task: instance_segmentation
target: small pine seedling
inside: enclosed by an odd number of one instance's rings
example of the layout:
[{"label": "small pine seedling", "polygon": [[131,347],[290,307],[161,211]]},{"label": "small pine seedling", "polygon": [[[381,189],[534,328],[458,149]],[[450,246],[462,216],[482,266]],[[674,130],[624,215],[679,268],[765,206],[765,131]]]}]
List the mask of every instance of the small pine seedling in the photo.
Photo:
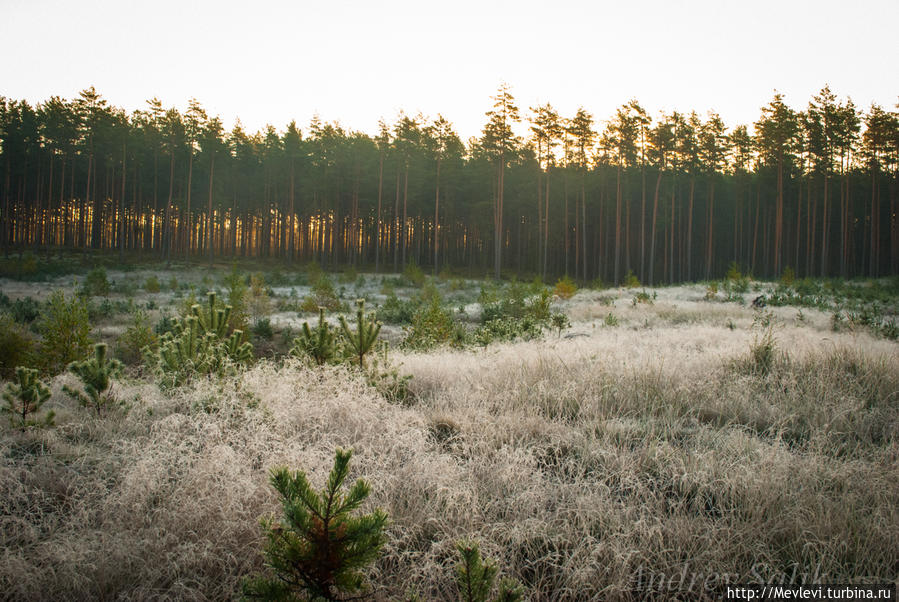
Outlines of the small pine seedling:
[{"label": "small pine seedling", "polygon": [[557,331],[557,338],[561,338],[561,331],[571,326],[569,319],[564,313],[556,313],[551,316],[551,321],[553,326]]},{"label": "small pine seedling", "polygon": [[344,494],[341,489],[347,476],[352,451],[338,450],[326,486],[319,495],[314,492],[303,472],[292,473],[287,468],[275,468],[271,474],[271,482],[282,498],[283,516],[277,523],[272,518],[264,519],[262,523],[268,541],[264,552],[266,563],[274,573],[275,577],[259,576],[244,583],[244,594],[249,598],[260,598],[268,600],[295,600],[301,592],[310,599],[339,600],[343,594],[357,594],[364,591],[366,584],[361,570],[376,559],[385,540],[383,532],[387,522],[387,514],[378,508],[371,514],[352,517],[350,513],[359,508],[369,494],[371,487],[361,478]]},{"label": "small pine seedling", "polygon": [[99,343],[94,346],[94,357],[69,364],[68,370],[78,376],[84,386],[84,392],[72,388],[65,384],[63,390],[78,401],[82,406],[94,408],[100,417],[103,408],[113,400],[110,380],[120,374],[122,369],[122,363],[117,359],[107,360],[107,344]]},{"label": "small pine seedling", "polygon": [[367,316],[364,313],[364,299],[357,299],[356,303],[357,309],[356,331],[352,332],[343,316],[340,317],[340,323],[343,334],[348,342],[354,357],[358,358],[360,368],[364,368],[364,356],[373,349],[381,328],[381,323],[374,320],[371,315]]},{"label": "small pine seedling", "polygon": [[325,307],[319,307],[319,324],[315,330],[310,329],[308,322],[304,322],[298,337],[293,340],[293,346],[290,351],[291,355],[299,357],[306,356],[312,357],[319,366],[333,359],[336,353],[335,334],[325,319]]},{"label": "small pine seedling", "polygon": [[20,366],[15,369],[15,382],[8,383],[2,397],[7,403],[6,407],[0,407],[0,412],[7,414],[11,426],[21,428],[22,431],[31,426],[52,426],[55,414],[53,411],[48,412],[41,421],[28,418],[37,414],[42,406],[50,396],[50,390],[37,378],[38,370]]},{"label": "small pine seedling", "polygon": [[513,580],[504,578],[500,581],[498,594],[494,598],[489,598],[498,571],[497,567],[491,560],[486,558],[482,560],[477,542],[461,542],[456,545],[462,557],[460,562],[456,567],[456,581],[461,602],[515,602],[522,600],[523,592],[521,586]]}]

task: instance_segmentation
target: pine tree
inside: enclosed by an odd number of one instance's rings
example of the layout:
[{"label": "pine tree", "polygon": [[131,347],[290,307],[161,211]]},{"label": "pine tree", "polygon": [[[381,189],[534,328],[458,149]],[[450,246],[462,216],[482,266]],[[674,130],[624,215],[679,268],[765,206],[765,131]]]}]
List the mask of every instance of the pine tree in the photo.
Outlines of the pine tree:
[{"label": "pine tree", "polygon": [[360,368],[364,368],[364,356],[373,349],[378,337],[381,327],[381,323],[376,321],[372,315],[365,316],[364,311],[364,299],[358,299],[356,302],[357,310],[356,331],[352,332],[349,327],[345,318],[340,316],[340,323],[343,334],[349,345],[348,351],[352,350],[352,355],[358,358]]},{"label": "pine tree", "polygon": [[459,542],[457,548],[463,558],[456,568],[456,582],[459,590],[460,600],[464,602],[487,602],[488,598],[494,602],[514,602],[522,599],[523,593],[520,585],[513,580],[504,578],[500,582],[497,596],[489,598],[498,570],[495,564],[489,559],[482,560],[477,542]]},{"label": "pine tree", "polygon": [[274,577],[260,576],[247,582],[244,587],[246,597],[270,600],[295,600],[300,592],[313,600],[341,600],[343,594],[357,594],[365,590],[365,580],[361,571],[376,558],[385,540],[383,532],[388,517],[380,508],[368,515],[350,516],[368,497],[370,490],[369,484],[360,478],[345,494],[340,492],[347,476],[352,450],[338,450],[326,486],[319,495],[314,492],[303,472],[292,473],[284,467],[272,470],[271,482],[282,498],[283,516],[277,523],[273,518],[264,519],[262,524],[268,541],[264,553],[267,565],[275,573]]},{"label": "pine tree", "polygon": [[20,428],[24,431],[28,426],[52,426],[55,413],[51,411],[46,414],[42,420],[38,421],[29,418],[30,415],[35,415],[50,396],[50,390],[37,378],[38,370],[20,366],[15,369],[15,382],[8,383],[2,397],[7,403],[7,407],[0,407],[0,412],[7,414],[11,426]]},{"label": "pine tree", "polygon": [[322,365],[330,361],[335,357],[337,350],[335,342],[335,334],[326,321],[324,315],[325,311],[324,307],[319,307],[319,325],[314,331],[310,329],[308,322],[304,322],[299,336],[293,340],[293,346],[290,351],[291,355],[298,357],[308,356],[315,360],[318,365]]},{"label": "pine tree", "polygon": [[102,414],[103,408],[113,401],[110,379],[119,375],[122,370],[122,363],[117,359],[107,360],[107,344],[99,343],[95,345],[93,357],[82,361],[73,362],[68,366],[68,370],[78,376],[84,386],[84,393],[64,384],[63,390],[78,401],[82,406],[95,408],[98,416]]}]

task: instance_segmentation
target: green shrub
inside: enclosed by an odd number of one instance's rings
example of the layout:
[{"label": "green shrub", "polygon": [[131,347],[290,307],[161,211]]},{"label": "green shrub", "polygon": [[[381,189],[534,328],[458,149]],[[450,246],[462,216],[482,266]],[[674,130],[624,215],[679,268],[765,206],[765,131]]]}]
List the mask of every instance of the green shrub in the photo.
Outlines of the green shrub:
[{"label": "green shrub", "polygon": [[12,427],[24,430],[28,427],[37,426],[52,426],[54,418],[54,411],[49,412],[40,421],[30,418],[39,412],[43,404],[49,399],[51,392],[38,378],[38,370],[20,366],[15,368],[15,382],[8,383],[2,397],[8,404],[4,407],[0,407],[0,412],[8,415],[9,422]]},{"label": "green shrub", "polygon": [[794,284],[795,278],[795,272],[790,266],[786,266],[781,276],[780,281],[783,285],[790,286]]},{"label": "green shrub", "polygon": [[9,313],[16,322],[27,324],[34,322],[39,315],[41,310],[41,304],[34,299],[30,297],[21,298],[11,302],[5,296],[0,305],[8,309]]},{"label": "green shrub", "polygon": [[224,283],[228,291],[228,299],[227,303],[231,308],[228,321],[230,330],[239,330],[246,331],[248,320],[248,306],[247,302],[248,290],[246,279],[236,268],[232,268],[231,272],[223,278]]},{"label": "green shrub", "polygon": [[653,298],[644,290],[635,294],[632,300],[632,305],[635,306],[639,303],[648,304],[650,305],[653,304]]},{"label": "green shrub", "polygon": [[624,284],[625,288],[636,288],[641,286],[640,281],[632,271],[629,269],[625,277]]},{"label": "green shrub", "polygon": [[565,314],[561,313],[556,313],[551,316],[551,321],[553,328],[557,330],[559,339],[561,336],[561,331],[564,329],[570,328],[571,324],[569,318]]},{"label": "green shrub", "polygon": [[420,306],[420,302],[413,300],[400,300],[391,288],[390,293],[385,301],[376,311],[378,319],[385,323],[392,324],[411,324],[417,310]]},{"label": "green shrub", "polygon": [[301,306],[302,311],[307,312],[317,311],[320,306],[330,311],[337,311],[341,309],[341,303],[333,284],[329,277],[322,273],[314,282],[310,294],[305,297]]},{"label": "green shrub", "polygon": [[510,341],[518,339],[531,340],[539,338],[543,335],[543,325],[527,315],[526,317],[519,319],[509,317],[490,320],[477,328],[473,335],[474,341],[483,346],[499,341]]},{"label": "green shrub", "polygon": [[37,329],[42,338],[38,357],[44,370],[52,374],[60,373],[70,362],[84,358],[90,351],[90,326],[86,301],[76,296],[67,299],[61,290],[56,290],[51,295],[43,312],[37,321]]},{"label": "green shrub", "polygon": [[540,322],[548,322],[550,318],[550,309],[552,298],[550,291],[545,287],[540,287],[535,295],[529,298],[530,290],[526,287],[514,282],[497,301],[486,304],[482,307],[481,321],[485,323],[497,319],[511,318],[520,319],[528,317]]},{"label": "green shrub", "polygon": [[609,327],[615,327],[619,325],[619,321],[613,313],[609,312],[604,319],[604,324]]},{"label": "green shrub", "polygon": [[261,318],[255,322],[252,328],[252,333],[258,337],[267,340],[271,340],[274,336],[274,332],[269,318]]},{"label": "green shrub", "polygon": [[880,334],[886,338],[892,340],[896,340],[899,336],[899,327],[895,320],[891,319],[891,320],[883,322],[880,329]]},{"label": "green shrub", "polygon": [[94,354],[91,358],[69,364],[68,370],[77,376],[81,380],[84,391],[80,391],[66,385],[63,386],[63,390],[79,402],[82,406],[94,409],[99,417],[104,409],[114,401],[111,389],[111,379],[121,374],[122,368],[122,363],[116,359],[107,360],[107,344],[99,343],[94,346]]},{"label": "green shrub", "polygon": [[149,293],[159,293],[161,289],[161,285],[155,273],[147,278],[144,284],[144,290]]},{"label": "green shrub", "polygon": [[18,323],[8,314],[0,312],[0,379],[10,379],[15,373],[15,367],[23,365],[30,365],[33,361],[33,351],[35,347],[35,341],[33,336],[28,330]]},{"label": "green shrub", "polygon": [[87,274],[80,290],[80,293],[85,296],[107,296],[110,291],[110,285],[107,279],[107,275],[105,269],[98,267],[93,269]]},{"label": "green shrub", "polygon": [[482,307],[492,303],[497,303],[500,299],[500,289],[496,284],[491,281],[486,281],[481,284],[479,294],[477,301]]},{"label": "green shrub", "polygon": [[429,349],[447,343],[450,339],[454,330],[454,323],[451,311],[443,307],[439,300],[435,298],[429,303],[418,310],[413,317],[411,325],[406,331],[406,336],[403,342],[403,346],[414,349]]},{"label": "green shrub", "polygon": [[605,290],[609,286],[605,283],[604,283],[601,277],[597,277],[590,282],[584,287],[591,290],[598,291]]},{"label": "green shrub", "polygon": [[564,276],[557,281],[554,290],[555,295],[562,299],[569,299],[576,293],[577,289],[576,285],[568,276]]},{"label": "green shrub", "polygon": [[376,559],[386,539],[384,533],[388,518],[380,508],[367,515],[352,516],[369,495],[370,485],[360,478],[348,491],[342,491],[348,472],[352,452],[338,449],[327,483],[321,494],[315,493],[304,472],[291,473],[287,468],[272,469],[270,482],[280,496],[283,514],[278,522],[272,517],[264,519],[262,525],[267,540],[264,553],[268,575],[259,576],[244,583],[244,595],[269,600],[296,600],[300,595],[311,600],[339,600],[345,595],[358,595],[367,589],[363,570]]},{"label": "green shrub", "polygon": [[138,364],[141,360],[145,349],[154,353],[158,345],[158,337],[150,323],[148,315],[142,311],[138,311],[133,315],[132,322],[118,339],[116,343],[116,354],[125,363],[131,365]]},{"label": "green shrub", "polygon": [[413,262],[408,262],[403,271],[403,279],[412,286],[421,287],[425,281],[425,274],[418,265]]}]

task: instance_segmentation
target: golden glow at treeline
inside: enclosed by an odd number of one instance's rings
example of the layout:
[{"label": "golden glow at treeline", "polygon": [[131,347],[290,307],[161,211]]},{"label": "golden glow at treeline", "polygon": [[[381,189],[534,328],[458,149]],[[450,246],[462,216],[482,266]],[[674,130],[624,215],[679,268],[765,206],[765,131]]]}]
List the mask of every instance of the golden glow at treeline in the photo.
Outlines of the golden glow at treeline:
[{"label": "golden glow at treeline", "polygon": [[[204,213],[191,220],[187,229],[183,226],[185,217],[177,208],[173,208],[172,230],[175,234],[174,248],[200,255],[208,251],[204,246],[208,227],[212,229],[211,245],[216,254],[243,254],[254,257],[261,253],[265,227],[263,216],[253,214],[232,216],[230,211],[214,211],[210,222]],[[82,208],[78,201],[70,201],[53,210],[37,209],[31,217],[32,223],[43,223],[43,228],[26,228],[22,233],[28,245],[71,245],[93,247],[95,242],[92,228],[94,209],[90,204]],[[329,254],[335,250],[334,226],[339,217],[332,211],[292,220],[273,208],[268,217],[271,223],[270,248],[287,248],[288,237],[292,235],[294,247],[299,254],[306,251]],[[108,201],[103,214],[114,219],[102,220],[99,235],[101,248],[117,248],[123,235],[126,248],[153,251],[162,246],[163,216],[136,212],[125,207],[123,232],[119,233],[117,207]],[[361,253],[375,241],[366,226],[366,218],[352,219],[343,215],[344,232],[353,232],[338,243],[344,253]],[[399,225],[396,221],[382,221],[377,230],[378,242],[382,247],[389,244]],[[405,230],[406,240],[411,241],[417,236],[415,219],[410,217],[407,221]],[[433,223],[427,221],[418,225],[425,236],[433,236]],[[460,229],[464,246],[469,242],[468,228],[460,223],[451,226]],[[191,233],[189,250],[185,248],[188,229]],[[448,225],[440,223],[439,230],[444,231]]]}]

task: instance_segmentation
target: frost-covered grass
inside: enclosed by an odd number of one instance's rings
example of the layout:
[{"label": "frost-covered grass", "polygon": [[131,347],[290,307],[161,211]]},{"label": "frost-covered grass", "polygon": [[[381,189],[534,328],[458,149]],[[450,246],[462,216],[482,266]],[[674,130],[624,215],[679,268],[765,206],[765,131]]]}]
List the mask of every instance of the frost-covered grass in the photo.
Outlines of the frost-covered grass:
[{"label": "frost-covered grass", "polygon": [[[389,512],[388,542],[370,575],[376,599],[401,599],[414,589],[423,600],[454,598],[455,541],[470,538],[509,575],[521,581],[534,600],[643,598],[650,583],[696,598],[702,586],[726,581],[899,582],[899,345],[863,329],[832,332],[828,312],[780,306],[764,313],[739,304],[706,302],[702,285],[646,289],[653,303],[633,303],[634,290],[583,291],[554,307],[570,316],[573,327],[560,338],[490,345],[485,349],[390,353],[402,373],[412,375],[413,400],[405,405],[388,403],[351,368],[311,368],[293,360],[266,361],[225,380],[201,380],[167,393],[136,375],[114,384],[124,408],[98,419],[61,393],[71,375],[55,376],[47,408],[56,410],[56,428],[23,432],[1,427],[0,450],[0,597],[16,599],[229,599],[238,595],[242,579],[262,567],[260,516],[280,511],[267,472],[279,464],[305,471],[320,488],[338,447],[354,448],[351,479],[362,476],[373,485],[367,508],[378,506]],[[768,323],[774,338],[770,367],[761,371],[750,349],[759,346]],[[478,284],[455,284],[456,291],[475,300]],[[375,296],[382,286],[379,276],[363,288]],[[178,278],[202,286],[202,274]]]}]

